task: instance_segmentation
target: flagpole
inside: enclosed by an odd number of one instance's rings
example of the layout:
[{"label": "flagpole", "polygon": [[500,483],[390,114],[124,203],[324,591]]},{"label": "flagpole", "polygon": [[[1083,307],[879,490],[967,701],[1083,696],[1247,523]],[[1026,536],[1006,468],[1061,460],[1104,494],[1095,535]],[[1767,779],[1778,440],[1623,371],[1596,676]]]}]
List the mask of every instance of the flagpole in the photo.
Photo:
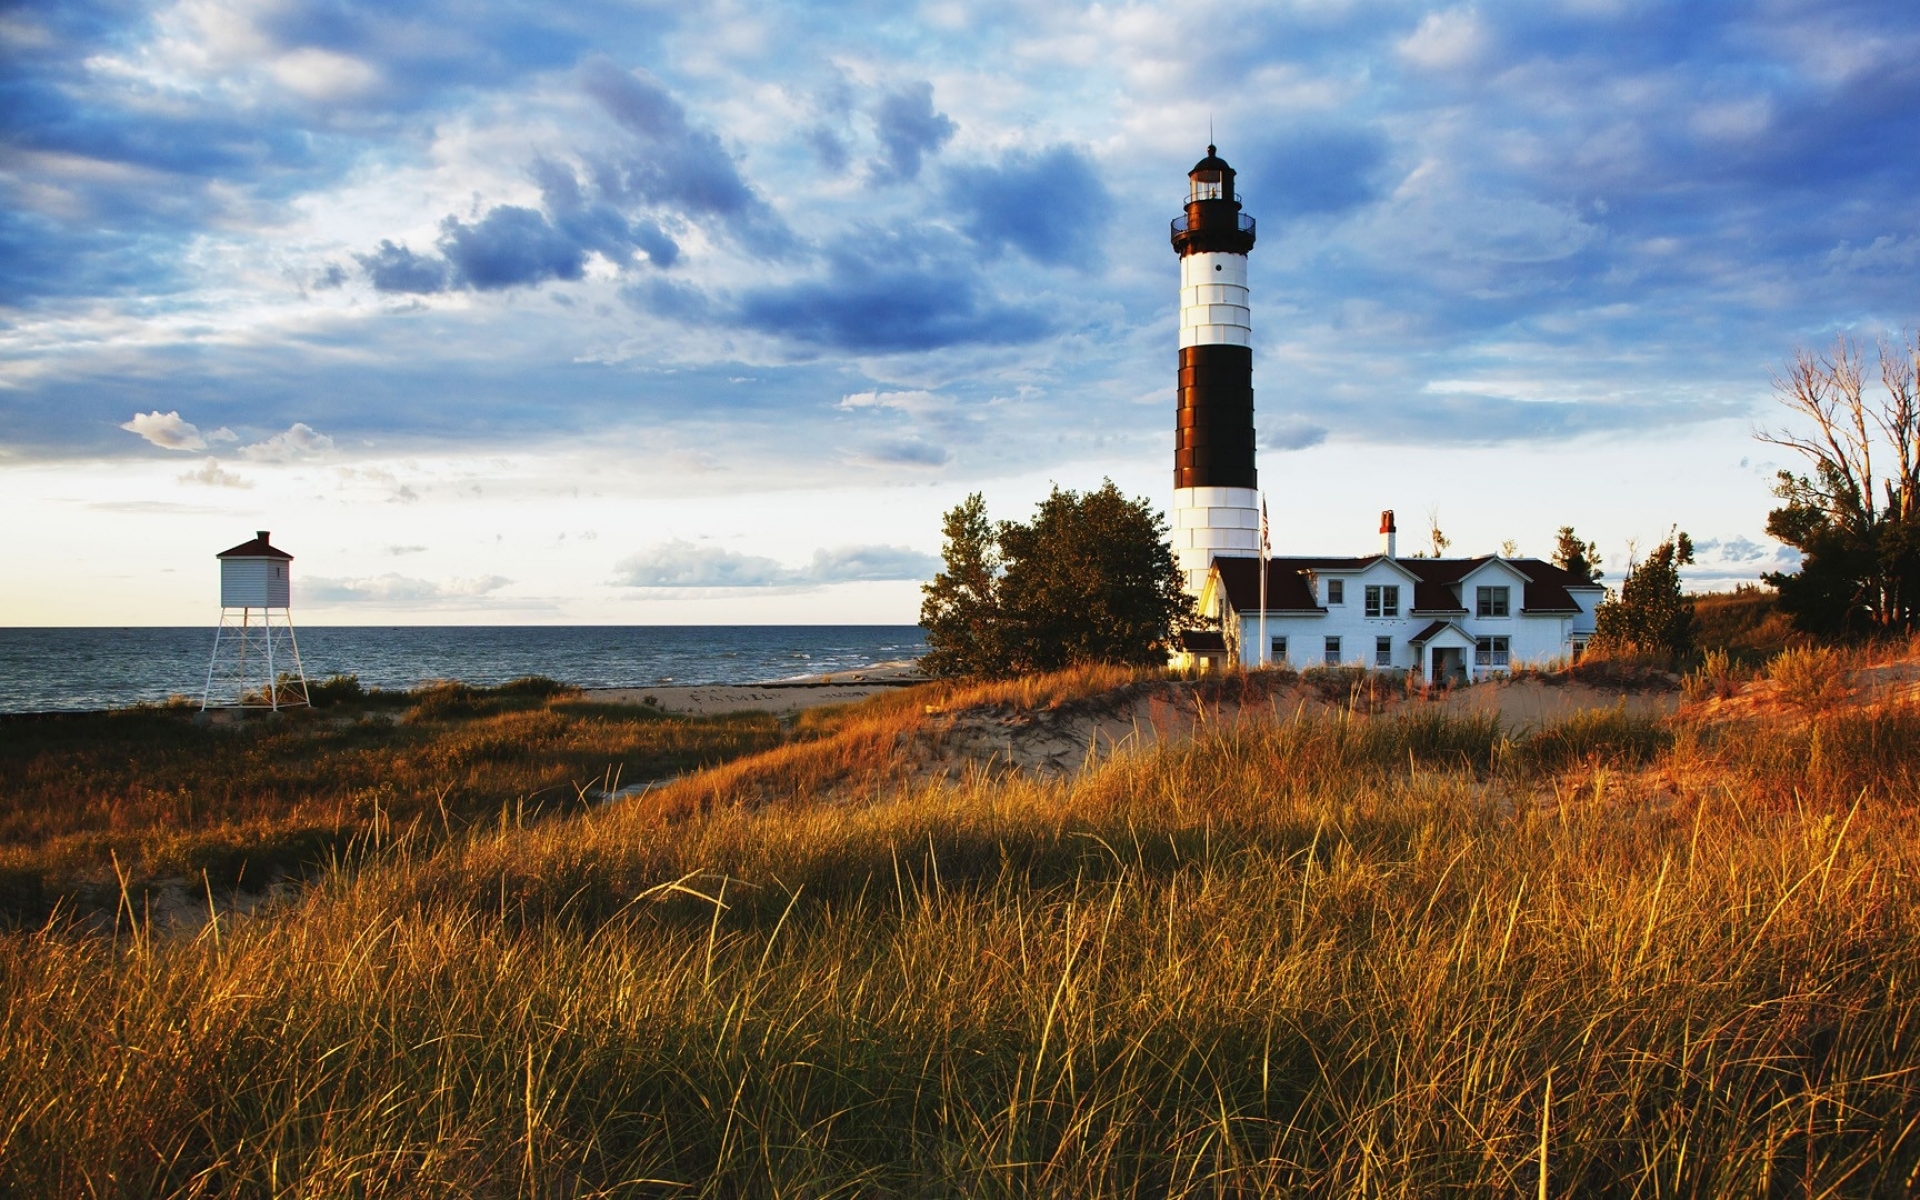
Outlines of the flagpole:
[{"label": "flagpole", "polygon": [[1260,648],[1258,662],[1263,667],[1269,665],[1271,646],[1267,630],[1268,584],[1270,545],[1267,509],[1263,492],[1261,498],[1260,611],[1259,626]]}]

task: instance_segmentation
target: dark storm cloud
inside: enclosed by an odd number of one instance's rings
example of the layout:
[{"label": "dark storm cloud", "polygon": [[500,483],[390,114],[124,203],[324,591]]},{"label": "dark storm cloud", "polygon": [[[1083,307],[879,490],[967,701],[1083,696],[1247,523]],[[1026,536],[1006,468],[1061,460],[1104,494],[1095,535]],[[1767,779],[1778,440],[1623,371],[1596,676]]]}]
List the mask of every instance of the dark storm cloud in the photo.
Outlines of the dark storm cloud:
[{"label": "dark storm cloud", "polygon": [[879,179],[898,182],[914,180],[919,175],[923,158],[937,153],[955,134],[957,127],[948,116],[934,110],[932,84],[922,81],[904,85],[885,94],[877,104],[874,114],[876,136],[881,145],[882,157],[874,163],[874,174]]},{"label": "dark storm cloud", "polygon": [[1087,267],[1096,264],[1113,207],[1111,196],[1091,161],[1074,146],[1057,146],[1042,151],[1012,151],[996,163],[959,167],[950,172],[946,189],[947,201],[959,213],[966,233],[985,247],[1011,246],[1039,264]]}]

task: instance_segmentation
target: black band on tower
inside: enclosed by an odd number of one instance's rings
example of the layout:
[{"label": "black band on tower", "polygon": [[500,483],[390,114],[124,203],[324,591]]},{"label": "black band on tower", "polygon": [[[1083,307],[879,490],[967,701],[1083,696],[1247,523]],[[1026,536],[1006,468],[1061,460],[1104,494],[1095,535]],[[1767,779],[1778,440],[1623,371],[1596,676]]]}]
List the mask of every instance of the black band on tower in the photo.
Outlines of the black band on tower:
[{"label": "black band on tower", "polygon": [[1202,345],[1180,349],[1176,445],[1176,488],[1207,487],[1257,488],[1251,350],[1243,345]]}]

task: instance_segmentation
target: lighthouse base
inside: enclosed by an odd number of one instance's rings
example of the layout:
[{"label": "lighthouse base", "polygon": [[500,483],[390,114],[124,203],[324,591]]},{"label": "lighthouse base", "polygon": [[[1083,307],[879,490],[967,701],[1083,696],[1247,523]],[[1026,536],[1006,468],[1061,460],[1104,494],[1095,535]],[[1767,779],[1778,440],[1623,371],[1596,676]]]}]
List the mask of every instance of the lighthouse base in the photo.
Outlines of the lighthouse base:
[{"label": "lighthouse base", "polygon": [[223,607],[203,695],[202,712],[211,707],[246,709],[259,708],[273,711],[310,705],[309,689],[289,615],[285,608]]},{"label": "lighthouse base", "polygon": [[1259,493],[1251,488],[1195,487],[1175,489],[1171,537],[1173,550],[1188,592],[1198,599],[1204,588],[1212,560],[1216,557],[1258,557],[1261,552]]}]

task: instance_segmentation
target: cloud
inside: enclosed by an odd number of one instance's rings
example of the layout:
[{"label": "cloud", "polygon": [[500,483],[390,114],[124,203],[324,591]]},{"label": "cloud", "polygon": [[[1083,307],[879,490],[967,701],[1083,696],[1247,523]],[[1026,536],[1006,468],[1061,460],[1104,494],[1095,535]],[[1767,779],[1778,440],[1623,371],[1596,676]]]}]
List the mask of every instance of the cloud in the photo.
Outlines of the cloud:
[{"label": "cloud", "polygon": [[1240,191],[1257,201],[1258,215],[1264,217],[1342,213],[1375,200],[1382,194],[1388,145],[1383,133],[1370,127],[1297,122],[1288,124],[1278,136],[1253,144],[1240,163]]},{"label": "cloud", "polygon": [[330,436],[319,433],[303,422],[295,422],[290,428],[263,441],[243,447],[238,453],[252,462],[285,463],[316,457],[334,449],[334,441]]},{"label": "cloud", "polygon": [[373,253],[355,256],[377,291],[406,294],[432,294],[446,290],[451,272],[449,263],[440,257],[418,255],[404,245],[397,245],[389,240],[383,240]]},{"label": "cloud", "polygon": [[861,545],[817,550],[807,572],[815,582],[832,582],[894,580],[917,580],[931,577],[940,567],[938,557],[900,546],[880,545]]},{"label": "cloud", "polygon": [[1469,7],[1428,14],[1417,28],[1398,43],[1396,48],[1403,57],[1418,67],[1439,71],[1456,70],[1471,66],[1478,61],[1487,48],[1487,34],[1475,11]]},{"label": "cloud", "polygon": [[1038,311],[1007,304],[988,294],[977,265],[960,245],[948,244],[932,233],[898,234],[869,229],[842,241],[829,252],[827,276],[747,291],[735,307],[731,319],[743,326],[820,347],[859,352],[894,353],[965,344],[1008,345],[1031,341],[1050,332],[1051,322]]},{"label": "cloud", "polygon": [[184,483],[196,483],[201,485],[243,489],[248,489],[254,486],[253,482],[222,468],[217,458],[208,457],[199,469],[182,474],[178,479]]},{"label": "cloud", "polygon": [[963,230],[979,244],[993,248],[1012,247],[1039,264],[1087,267],[1098,263],[1102,238],[1113,208],[1110,194],[1090,160],[1073,146],[1060,145],[1041,151],[1013,151],[995,163],[955,168],[947,175],[946,202],[961,215]]},{"label": "cloud", "polygon": [[1330,432],[1326,427],[1298,418],[1289,418],[1267,429],[1258,442],[1260,448],[1278,451],[1292,451],[1310,448],[1325,443]]},{"label": "cloud", "polygon": [[667,588],[761,587],[795,583],[797,573],[770,558],[746,555],[719,547],[704,546],[676,539],[627,556],[615,565],[617,581],[627,586]]},{"label": "cloud", "polygon": [[789,567],[773,559],[676,539],[633,554],[615,564],[616,583],[632,587],[681,589],[801,587],[856,581],[916,579],[928,577],[938,567],[934,557],[904,547],[880,545],[851,546],[817,550],[808,566]]},{"label": "cloud", "polygon": [[423,545],[389,545],[384,548],[386,554],[394,556],[401,556],[425,552],[429,548]]},{"label": "cloud", "polygon": [[582,275],[586,256],[578,241],[553,227],[543,213],[523,207],[502,205],[491,209],[482,220],[470,226],[450,216],[443,221],[441,247],[459,283],[482,291],[553,280],[578,280]]},{"label": "cloud", "polygon": [[624,71],[606,58],[594,58],[581,67],[582,87],[630,138],[630,144],[611,153],[591,156],[587,166],[597,192],[613,204],[662,206],[684,214],[719,219],[722,226],[760,253],[783,253],[791,241],[791,232],[741,176],[735,161],[717,135],[690,122],[684,107],[658,79],[645,70]]},{"label": "cloud", "polygon": [[922,81],[904,85],[884,95],[876,107],[874,117],[876,135],[884,155],[872,165],[875,178],[893,182],[911,181],[919,175],[923,158],[937,153],[955,134],[957,126],[947,115],[934,111],[932,83]]},{"label": "cloud", "polygon": [[952,455],[946,448],[915,438],[881,441],[856,455],[856,460],[885,466],[939,467],[950,461]]},{"label": "cloud", "polygon": [[311,603],[350,603],[367,602],[391,605],[432,605],[451,604],[483,598],[511,584],[514,580],[496,575],[436,581],[389,573],[374,577],[344,578],[312,577],[295,581],[302,600]]},{"label": "cloud", "polygon": [[155,446],[168,450],[189,451],[204,449],[208,442],[196,426],[184,420],[177,411],[162,413],[157,410],[142,414],[138,413],[119,427],[137,434]]},{"label": "cloud", "polygon": [[942,396],[925,390],[891,391],[868,390],[843,396],[837,407],[849,411],[868,409],[887,409],[918,416],[942,410],[948,405]]}]

